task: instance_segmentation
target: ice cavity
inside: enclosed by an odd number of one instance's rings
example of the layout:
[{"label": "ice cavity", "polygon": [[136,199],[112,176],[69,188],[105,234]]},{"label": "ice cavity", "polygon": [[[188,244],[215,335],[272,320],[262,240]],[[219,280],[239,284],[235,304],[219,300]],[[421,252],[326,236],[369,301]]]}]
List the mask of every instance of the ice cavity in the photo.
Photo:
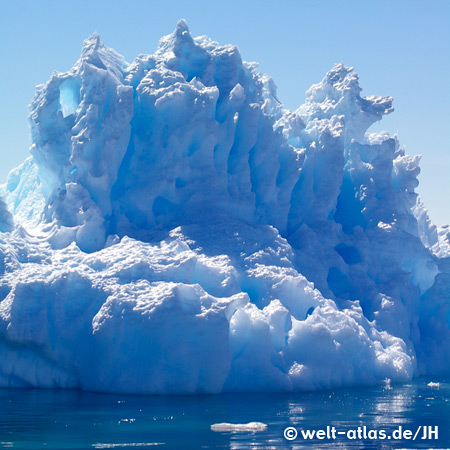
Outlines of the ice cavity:
[{"label": "ice cavity", "polygon": [[60,94],[60,100],[61,111],[64,118],[75,113],[79,103],[80,99],[79,100],[80,87],[77,82],[71,79],[67,79],[61,84],[59,88]]},{"label": "ice cavity", "polygon": [[295,111],[282,109],[273,80],[257,72],[256,64],[243,62],[236,46],[221,46],[206,37],[193,38],[182,20],[171,35],[162,38],[155,54],[138,56],[130,65],[95,34],[85,41],[80,59],[68,73],[55,73],[45,85],[38,86],[31,107],[32,157],[10,174],[2,192],[16,227],[0,202],[0,223],[8,223],[0,237],[0,385],[60,387],[139,393],[181,393],[266,390],[300,390],[407,380],[415,374],[450,372],[448,232],[433,227],[416,195],[419,157],[409,157],[389,133],[366,133],[373,123],[392,111],[392,97],[363,96],[354,70],[339,63],[307,92],[306,102]]}]

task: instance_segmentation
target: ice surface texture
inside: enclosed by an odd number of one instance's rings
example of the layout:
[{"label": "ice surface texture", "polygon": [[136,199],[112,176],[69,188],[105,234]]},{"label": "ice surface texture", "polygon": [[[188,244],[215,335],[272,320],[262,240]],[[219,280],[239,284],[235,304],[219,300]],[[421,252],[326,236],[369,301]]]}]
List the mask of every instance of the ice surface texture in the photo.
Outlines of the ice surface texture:
[{"label": "ice surface texture", "polygon": [[5,232],[10,231],[14,228],[14,224],[12,214],[8,211],[7,207],[1,198],[0,199],[0,232]]},{"label": "ice surface texture", "polygon": [[256,64],[243,62],[236,46],[221,46],[206,37],[192,38],[185,22],[181,20],[172,34],[162,39],[154,55],[140,55],[130,65],[95,34],[85,41],[80,59],[68,73],[55,73],[45,85],[38,86],[31,107],[32,156],[10,174],[1,192],[6,202],[0,202],[0,386],[60,387],[135,393],[214,393],[228,391],[290,391],[407,380],[417,374],[450,372],[450,250],[448,230],[434,228],[416,194],[419,157],[408,157],[395,138],[385,133],[367,133],[368,127],[393,110],[391,97],[362,97],[357,74],[340,63],[307,92],[306,103],[293,112],[285,110],[277,99],[274,81],[256,71]]}]

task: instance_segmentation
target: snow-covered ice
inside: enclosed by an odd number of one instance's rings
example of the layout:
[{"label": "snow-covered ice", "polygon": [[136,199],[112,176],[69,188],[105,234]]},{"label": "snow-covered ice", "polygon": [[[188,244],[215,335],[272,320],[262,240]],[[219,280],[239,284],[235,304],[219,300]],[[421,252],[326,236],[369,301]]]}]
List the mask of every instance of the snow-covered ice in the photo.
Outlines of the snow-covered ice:
[{"label": "snow-covered ice", "polygon": [[285,110],[277,98],[274,80],[257,72],[257,64],[244,62],[236,46],[222,46],[206,37],[193,38],[182,20],[171,35],[162,38],[154,55],[140,55],[131,63],[103,44],[96,33],[84,42],[81,57],[67,73],[54,73],[47,83],[37,87],[30,114],[31,157],[10,173],[0,193],[0,386],[56,387],[134,393],[215,393],[229,391],[293,391],[410,380],[413,375],[450,373],[450,231],[434,227],[417,195],[419,157],[409,157],[394,136],[369,131],[371,125],[393,111],[391,97],[363,96],[354,70],[339,63],[307,92],[305,103],[294,111]]}]

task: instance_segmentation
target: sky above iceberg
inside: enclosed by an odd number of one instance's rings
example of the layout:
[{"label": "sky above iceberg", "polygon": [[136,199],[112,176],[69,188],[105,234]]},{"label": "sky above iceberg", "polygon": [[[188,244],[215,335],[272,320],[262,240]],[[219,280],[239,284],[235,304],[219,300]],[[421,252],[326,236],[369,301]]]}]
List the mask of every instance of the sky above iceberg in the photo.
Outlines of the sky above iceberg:
[{"label": "sky above iceberg", "polygon": [[35,85],[46,81],[53,70],[66,71],[78,56],[82,41],[94,31],[98,31],[104,41],[131,61],[139,53],[150,53],[154,51],[161,36],[171,32],[176,22],[182,17],[187,20],[193,35],[206,35],[222,43],[232,43],[238,46],[245,60],[259,62],[261,71],[273,77],[278,87],[278,96],[286,107],[294,109],[304,102],[306,88],[320,81],[333,64],[340,61],[355,68],[360,77],[364,95],[393,95],[395,112],[373,126],[372,131],[387,130],[398,135],[400,141],[411,155],[422,154],[419,192],[427,207],[434,222],[439,224],[450,223],[450,210],[447,205],[450,189],[447,173],[450,166],[450,151],[446,132],[450,118],[447,105],[450,101],[448,82],[450,74],[450,3],[443,0],[428,2],[395,1],[365,2],[348,0],[344,3],[303,1],[250,1],[243,12],[242,2],[230,1],[222,4],[203,1],[184,2],[180,1],[157,2],[129,1],[126,8],[119,1],[62,3],[57,1],[43,0],[35,3],[25,1],[3,2],[0,20],[0,36],[4,44],[0,48],[3,69],[0,78],[3,87],[0,111],[0,183],[5,181],[7,173],[27,156],[30,143],[28,135],[27,106],[34,94]]}]

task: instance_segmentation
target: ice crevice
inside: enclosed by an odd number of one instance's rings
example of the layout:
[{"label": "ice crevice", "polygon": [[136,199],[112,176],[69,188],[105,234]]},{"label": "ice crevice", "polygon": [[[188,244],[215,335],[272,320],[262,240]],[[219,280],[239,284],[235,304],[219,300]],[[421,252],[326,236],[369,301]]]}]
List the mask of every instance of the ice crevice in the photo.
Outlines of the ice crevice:
[{"label": "ice crevice", "polygon": [[54,73],[47,83],[38,86],[30,107],[31,157],[11,172],[0,190],[0,386],[56,387],[131,393],[216,393],[228,391],[295,391],[408,380],[418,374],[450,373],[450,232],[432,225],[416,191],[420,157],[409,157],[394,136],[368,132],[372,124],[393,111],[392,97],[363,96],[355,70],[339,63],[307,91],[305,103],[294,111],[285,110],[277,98],[275,81],[257,71],[257,64],[244,62],[237,46],[219,44],[204,36],[193,38],[185,21],[179,21],[173,33],[162,38],[155,53],[128,62],[94,34],[84,42],[80,58],[67,73]]}]

